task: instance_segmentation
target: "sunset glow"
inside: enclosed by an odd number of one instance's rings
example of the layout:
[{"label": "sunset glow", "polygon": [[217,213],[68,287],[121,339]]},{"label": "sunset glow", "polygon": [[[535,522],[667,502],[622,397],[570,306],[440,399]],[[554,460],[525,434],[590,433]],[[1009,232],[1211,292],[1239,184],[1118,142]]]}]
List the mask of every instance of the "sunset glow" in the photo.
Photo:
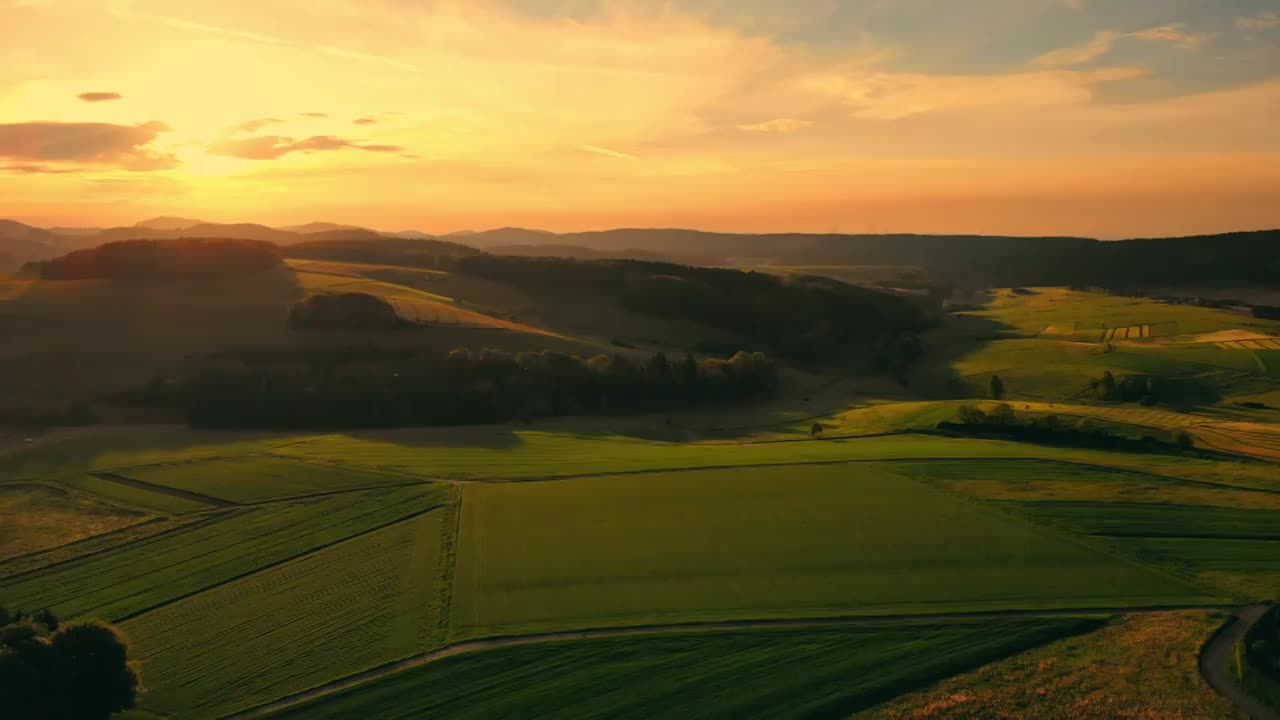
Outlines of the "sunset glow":
[{"label": "sunset glow", "polygon": [[1280,226],[1280,14],[1269,0],[977,0],[693,0],[682,2],[559,0],[286,0],[162,2],[158,0],[0,0],[0,216],[48,226],[115,226],[158,214],[282,224],[320,220],[433,232],[512,225],[568,230],[660,225],[736,231],[947,232],[1120,236],[1184,234]]}]

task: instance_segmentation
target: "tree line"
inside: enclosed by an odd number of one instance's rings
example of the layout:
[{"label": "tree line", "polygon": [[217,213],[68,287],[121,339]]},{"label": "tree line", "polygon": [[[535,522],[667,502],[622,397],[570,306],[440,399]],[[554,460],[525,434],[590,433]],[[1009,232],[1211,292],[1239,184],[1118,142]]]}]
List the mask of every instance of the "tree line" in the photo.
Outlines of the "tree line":
[{"label": "tree line", "polygon": [[521,286],[535,286],[559,291],[598,294],[633,312],[678,320],[690,320],[719,329],[736,332],[788,358],[813,361],[828,356],[837,346],[854,341],[879,339],[924,329],[938,320],[937,301],[905,296],[845,284],[828,278],[808,276],[783,276],[721,268],[695,267],[662,262],[631,260],[586,261],[562,258],[480,255],[457,258],[452,267],[454,272]]},{"label": "tree line", "polygon": [[307,428],[348,427],[397,427],[493,423],[569,414],[668,410],[702,404],[740,401],[769,394],[778,386],[778,371],[775,363],[762,353],[738,352],[729,359],[684,357],[673,361],[661,352],[641,361],[618,354],[585,358],[553,351],[511,353],[494,350],[473,351],[459,348],[435,363],[407,365],[345,365],[325,364],[206,370],[177,385],[161,384],[135,396],[134,401],[166,402],[183,406],[192,427]]},{"label": "tree line", "polygon": [[280,249],[272,243],[263,241],[210,238],[188,238],[177,240],[128,240],[108,243],[92,248],[75,251],[58,258],[28,263],[23,267],[22,273],[48,280],[76,280],[113,278],[134,279],[188,279],[247,274],[280,267],[284,264]]}]

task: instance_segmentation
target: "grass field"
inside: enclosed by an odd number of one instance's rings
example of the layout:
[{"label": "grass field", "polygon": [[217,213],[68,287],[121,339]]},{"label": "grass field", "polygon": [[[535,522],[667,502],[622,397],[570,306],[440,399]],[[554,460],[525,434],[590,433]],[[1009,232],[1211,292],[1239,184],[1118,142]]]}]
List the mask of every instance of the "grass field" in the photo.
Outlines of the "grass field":
[{"label": "grass field", "polygon": [[1100,549],[1020,519],[938,491],[878,467],[819,467],[718,471],[532,483],[467,485],[464,493],[453,616],[455,633],[467,637],[587,627],[730,618],[931,612],[1009,608],[1103,607],[1203,601],[1207,593],[1174,578],[1113,557]]},{"label": "grass field", "polygon": [[1022,504],[1023,510],[1036,518],[1069,528],[1081,534],[1126,537],[1188,537],[1280,540],[1280,514],[1273,510],[1158,504],[1106,502],[1032,502]]},{"label": "grass field", "polygon": [[145,517],[143,513],[102,502],[91,496],[48,485],[11,483],[0,485],[0,517],[5,518],[0,530],[0,561],[70,543],[137,523]]},{"label": "grass field", "polygon": [[1229,720],[1236,717],[1230,702],[1209,688],[1196,668],[1200,648],[1224,621],[1220,613],[1180,612],[1125,617],[1096,632],[1067,638],[1017,656],[947,679],[925,690],[909,694],[859,716],[875,720],[1022,720],[1027,717],[1048,720],[1109,720],[1120,717],[1135,720]]},{"label": "grass field", "polygon": [[109,551],[130,544],[161,536],[167,533],[175,533],[188,526],[211,519],[202,515],[154,516],[112,531],[90,536],[74,542],[55,546],[44,550],[15,557],[0,562],[0,601],[7,597],[3,586],[6,578],[12,578],[80,558]]},{"label": "grass field", "polygon": [[268,456],[253,455],[249,456],[131,468],[119,471],[122,475],[146,482],[245,503],[320,493],[413,483],[412,478],[344,467],[327,463],[309,463]]},{"label": "grass field", "polygon": [[303,502],[235,511],[189,527],[183,531],[126,545],[110,552],[82,558],[0,584],[0,603],[23,608],[49,607],[61,617],[94,616],[116,621],[225,582],[444,503],[447,490],[441,486],[421,486],[401,489],[376,490]]},{"label": "grass field", "polygon": [[352,539],[174,603],[129,621],[123,626],[146,670],[146,707],[190,718],[213,718],[350,673],[434,647],[442,642],[443,587],[440,582],[442,551],[445,509],[438,510]]},{"label": "grass field", "polygon": [[171,494],[128,485],[88,474],[75,474],[56,478],[58,483],[75,489],[130,506],[145,509],[149,511],[176,514],[198,512],[210,509],[208,504]]},{"label": "grass field", "polygon": [[1260,601],[1272,601],[1280,596],[1280,541],[1271,540],[1170,537],[1120,537],[1111,539],[1112,544],[1132,555],[1150,562],[1164,563],[1193,574],[1204,584],[1224,589],[1245,598]]},{"label": "grass field", "polygon": [[1059,637],[1095,627],[1095,620],[1011,620],[864,627],[842,627],[666,634],[511,647],[444,659],[355,690],[280,714],[276,718],[378,718],[382,720],[435,717],[477,720],[519,717],[637,719],[669,716],[675,709],[684,718],[787,718],[844,717],[909,689]]}]

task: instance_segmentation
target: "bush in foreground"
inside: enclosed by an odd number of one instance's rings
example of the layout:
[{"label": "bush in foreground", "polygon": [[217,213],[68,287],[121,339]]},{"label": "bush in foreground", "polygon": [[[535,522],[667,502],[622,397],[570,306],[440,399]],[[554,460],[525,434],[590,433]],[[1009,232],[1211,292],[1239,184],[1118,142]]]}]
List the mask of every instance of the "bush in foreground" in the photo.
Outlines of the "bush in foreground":
[{"label": "bush in foreground", "polygon": [[107,720],[113,713],[133,707],[139,690],[139,675],[135,664],[127,659],[127,645],[122,635],[110,625],[94,621],[64,625],[48,610],[27,614],[0,608],[0,715],[13,718],[51,720]]}]

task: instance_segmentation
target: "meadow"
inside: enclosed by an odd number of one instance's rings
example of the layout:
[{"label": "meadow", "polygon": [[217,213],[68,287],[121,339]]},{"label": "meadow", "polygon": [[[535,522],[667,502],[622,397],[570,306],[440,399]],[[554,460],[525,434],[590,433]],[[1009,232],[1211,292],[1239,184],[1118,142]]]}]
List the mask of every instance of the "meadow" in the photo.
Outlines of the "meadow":
[{"label": "meadow", "polygon": [[572,628],[736,618],[947,612],[1020,608],[1105,607],[1215,601],[1210,592],[1111,555],[1103,549],[981,505],[934,490],[883,467],[853,466],[714,471],[526,483],[470,484],[464,489],[452,623],[457,637],[504,635]]},{"label": "meadow", "polygon": [[475,720],[520,717],[561,718],[653,718],[679,707],[681,717],[726,719],[753,716],[776,718],[844,717],[910,689],[1054,639],[1094,628],[1097,620],[1041,618],[906,624],[886,627],[839,626],[776,630],[693,632],[585,640],[503,648],[443,659],[310,705],[276,714],[274,718],[377,718],[392,720],[426,717],[444,717]]},{"label": "meadow", "polygon": [[60,545],[109,532],[137,523],[144,517],[143,513],[109,504],[90,495],[71,492],[59,487],[40,484],[0,483],[0,515],[6,518],[6,528],[0,535],[0,562],[18,556],[41,551]]},{"label": "meadow", "polygon": [[252,455],[248,456],[163,464],[121,469],[118,474],[149,483],[212,496],[240,503],[251,503],[295,497],[368,488],[412,484],[414,479],[325,463],[306,463],[276,457]]}]

